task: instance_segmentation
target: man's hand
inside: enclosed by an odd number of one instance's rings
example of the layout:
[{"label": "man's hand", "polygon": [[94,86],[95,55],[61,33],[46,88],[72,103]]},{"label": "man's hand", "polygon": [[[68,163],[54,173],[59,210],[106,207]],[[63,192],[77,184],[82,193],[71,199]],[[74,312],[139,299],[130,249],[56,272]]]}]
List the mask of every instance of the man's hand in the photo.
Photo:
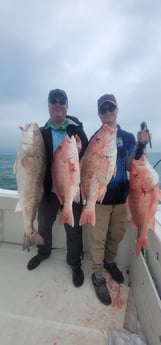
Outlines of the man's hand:
[{"label": "man's hand", "polygon": [[149,131],[142,130],[138,132],[137,135],[137,141],[141,143],[147,144],[147,143],[151,142],[151,133],[150,135]]},{"label": "man's hand", "polygon": [[82,148],[82,145],[80,137],[76,134],[75,137],[78,151],[79,154]]}]

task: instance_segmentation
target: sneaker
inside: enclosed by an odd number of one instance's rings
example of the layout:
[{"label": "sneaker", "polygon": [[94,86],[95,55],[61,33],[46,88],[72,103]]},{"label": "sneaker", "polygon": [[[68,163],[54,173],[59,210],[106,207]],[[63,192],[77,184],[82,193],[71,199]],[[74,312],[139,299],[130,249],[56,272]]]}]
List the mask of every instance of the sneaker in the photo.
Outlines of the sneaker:
[{"label": "sneaker", "polygon": [[108,290],[106,285],[106,281],[104,277],[97,278],[95,275],[95,273],[93,273],[91,277],[95,290],[96,294],[98,298],[102,303],[106,305],[110,305],[112,301]]},{"label": "sneaker", "polygon": [[28,270],[32,270],[39,266],[41,262],[49,257],[51,255],[46,256],[42,256],[38,254],[32,258],[31,259],[28,263],[27,266]]},{"label": "sneaker", "polygon": [[81,268],[82,267],[78,267],[78,268],[72,270],[72,277],[73,283],[75,287],[79,287],[83,284],[84,280],[84,274]]},{"label": "sneaker", "polygon": [[113,262],[109,263],[111,262],[107,262],[107,260],[104,260],[104,267],[110,274],[115,281],[120,284],[124,282],[124,278],[122,273],[117,266],[116,263]]}]

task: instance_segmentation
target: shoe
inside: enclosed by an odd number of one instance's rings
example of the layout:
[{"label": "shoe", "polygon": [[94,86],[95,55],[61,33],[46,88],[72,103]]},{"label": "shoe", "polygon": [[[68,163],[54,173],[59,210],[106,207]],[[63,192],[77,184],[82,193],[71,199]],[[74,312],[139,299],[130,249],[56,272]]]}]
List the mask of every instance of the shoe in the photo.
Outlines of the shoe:
[{"label": "shoe", "polygon": [[84,274],[81,268],[82,267],[78,267],[78,268],[72,270],[72,277],[73,283],[75,287],[79,287],[83,284],[84,280]]},{"label": "shoe", "polygon": [[112,262],[110,263],[105,260],[104,261],[104,267],[110,274],[115,281],[120,284],[124,282],[124,278],[122,273],[117,266],[116,263]]},{"label": "shoe", "polygon": [[42,256],[38,254],[32,258],[31,259],[28,263],[27,266],[28,270],[32,270],[39,266],[41,262],[49,257],[51,255],[46,256]]},{"label": "shoe", "polygon": [[102,303],[106,305],[110,305],[112,301],[108,290],[106,285],[106,281],[104,277],[97,278],[95,275],[95,273],[93,273],[91,277],[95,290],[96,294],[98,298]]}]

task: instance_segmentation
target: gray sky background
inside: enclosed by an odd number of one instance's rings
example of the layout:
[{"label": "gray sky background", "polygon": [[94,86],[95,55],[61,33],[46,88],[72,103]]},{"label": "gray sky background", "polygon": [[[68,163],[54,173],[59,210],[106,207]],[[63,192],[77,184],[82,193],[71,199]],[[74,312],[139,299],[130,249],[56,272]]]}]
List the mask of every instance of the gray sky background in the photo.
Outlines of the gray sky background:
[{"label": "gray sky background", "polygon": [[152,151],[161,152],[161,16],[161,1],[136,0],[15,0],[2,0],[0,4],[0,115],[1,119],[0,132],[0,152],[16,152],[21,133],[18,127],[29,122],[36,122],[41,126],[48,120],[47,97],[50,90],[54,88],[62,88],[67,92],[69,100],[69,114],[76,116],[84,123],[84,128],[89,138],[101,125],[97,115],[97,100],[103,93],[112,93],[116,96],[119,106],[118,123],[126,130],[132,132],[136,135],[142,121],[146,121],[152,134]]}]

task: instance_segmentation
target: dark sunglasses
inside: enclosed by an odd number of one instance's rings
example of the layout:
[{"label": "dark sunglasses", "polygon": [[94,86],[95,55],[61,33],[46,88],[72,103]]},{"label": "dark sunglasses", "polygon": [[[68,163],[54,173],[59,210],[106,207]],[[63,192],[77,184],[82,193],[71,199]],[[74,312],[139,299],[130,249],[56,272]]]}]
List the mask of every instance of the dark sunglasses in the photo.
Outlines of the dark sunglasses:
[{"label": "dark sunglasses", "polygon": [[104,114],[108,111],[109,112],[112,112],[116,110],[116,105],[115,105],[111,103],[111,104],[101,107],[101,108],[99,112],[102,116]]},{"label": "dark sunglasses", "polygon": [[57,105],[55,104],[64,105],[66,104],[66,101],[65,100],[53,99],[51,103],[52,104]]}]

